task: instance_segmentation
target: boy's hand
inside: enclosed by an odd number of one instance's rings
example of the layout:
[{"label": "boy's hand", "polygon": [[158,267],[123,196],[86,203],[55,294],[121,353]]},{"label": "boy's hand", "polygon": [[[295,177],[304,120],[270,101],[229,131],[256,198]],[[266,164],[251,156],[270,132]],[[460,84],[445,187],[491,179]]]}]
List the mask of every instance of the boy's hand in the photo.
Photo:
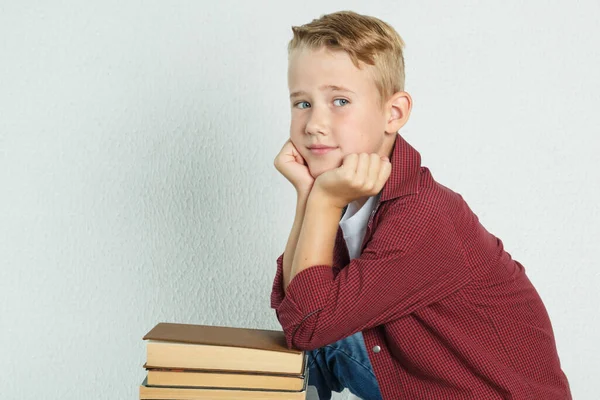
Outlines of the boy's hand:
[{"label": "boy's hand", "polygon": [[311,175],[305,161],[291,141],[291,139],[288,139],[280,152],[276,157],[274,163],[275,167],[295,188],[299,194],[309,194],[315,181]]},{"label": "boy's hand", "polygon": [[391,163],[387,157],[382,157],[375,153],[371,154],[364,153],[358,154],[353,153],[345,156],[343,160],[342,165],[338,168],[330,170],[320,175],[315,181],[313,190],[311,194],[324,196],[332,205],[341,209],[351,202],[365,196],[372,196],[379,193],[388,179],[391,173]]}]

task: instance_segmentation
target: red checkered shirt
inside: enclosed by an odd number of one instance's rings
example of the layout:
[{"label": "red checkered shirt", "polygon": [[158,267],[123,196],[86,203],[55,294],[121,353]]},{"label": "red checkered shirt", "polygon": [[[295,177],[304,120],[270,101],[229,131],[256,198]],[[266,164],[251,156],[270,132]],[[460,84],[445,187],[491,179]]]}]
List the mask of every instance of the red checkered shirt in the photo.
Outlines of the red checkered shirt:
[{"label": "red checkered shirt", "polygon": [[461,196],[435,181],[427,167],[421,166],[421,155],[398,134],[391,157],[392,173],[368,222],[360,257],[350,261],[341,229],[337,231],[332,265],[315,265],[295,275],[284,294],[282,283],[282,254],[278,259],[271,297],[271,304],[284,331],[288,346],[304,350],[316,349],[362,331],[369,356],[384,399],[533,399],[538,400],[571,399],[568,381],[561,368],[549,317],[540,297],[525,273],[525,268],[504,249],[502,241],[484,228]]}]

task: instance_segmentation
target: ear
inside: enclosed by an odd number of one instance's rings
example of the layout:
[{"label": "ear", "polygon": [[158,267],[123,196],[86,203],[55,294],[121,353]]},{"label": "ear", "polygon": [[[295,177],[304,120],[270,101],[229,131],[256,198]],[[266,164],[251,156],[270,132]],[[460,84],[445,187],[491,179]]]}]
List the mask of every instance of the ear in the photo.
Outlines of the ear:
[{"label": "ear", "polygon": [[386,113],[386,133],[397,133],[401,127],[405,125],[408,120],[412,106],[412,98],[407,92],[401,91],[392,95],[386,103],[385,109]]}]

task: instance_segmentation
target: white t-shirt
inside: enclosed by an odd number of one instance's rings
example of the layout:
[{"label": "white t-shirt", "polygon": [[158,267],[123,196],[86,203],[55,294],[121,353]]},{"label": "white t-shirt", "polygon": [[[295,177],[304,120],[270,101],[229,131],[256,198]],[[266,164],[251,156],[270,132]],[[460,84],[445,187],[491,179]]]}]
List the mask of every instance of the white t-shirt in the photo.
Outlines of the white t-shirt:
[{"label": "white t-shirt", "polygon": [[365,234],[368,221],[377,201],[378,195],[370,197],[360,209],[357,209],[358,206],[355,201],[349,203],[347,209],[339,223],[348,249],[350,258],[351,260],[360,256],[362,242]]}]

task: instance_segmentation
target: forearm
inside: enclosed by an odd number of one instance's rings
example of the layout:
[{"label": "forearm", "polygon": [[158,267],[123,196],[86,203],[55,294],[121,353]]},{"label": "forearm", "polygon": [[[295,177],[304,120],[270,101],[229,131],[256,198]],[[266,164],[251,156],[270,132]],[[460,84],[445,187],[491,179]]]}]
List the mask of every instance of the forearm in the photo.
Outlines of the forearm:
[{"label": "forearm", "polygon": [[313,191],[307,201],[304,217],[301,227],[293,260],[289,282],[302,271],[314,265],[327,265],[331,266],[333,263],[333,252],[342,209],[331,204],[317,192]]},{"label": "forearm", "polygon": [[306,205],[309,193],[298,193],[297,202],[296,213],[294,221],[283,256],[283,287],[285,292],[291,279],[292,264],[299,237],[305,213]]}]

